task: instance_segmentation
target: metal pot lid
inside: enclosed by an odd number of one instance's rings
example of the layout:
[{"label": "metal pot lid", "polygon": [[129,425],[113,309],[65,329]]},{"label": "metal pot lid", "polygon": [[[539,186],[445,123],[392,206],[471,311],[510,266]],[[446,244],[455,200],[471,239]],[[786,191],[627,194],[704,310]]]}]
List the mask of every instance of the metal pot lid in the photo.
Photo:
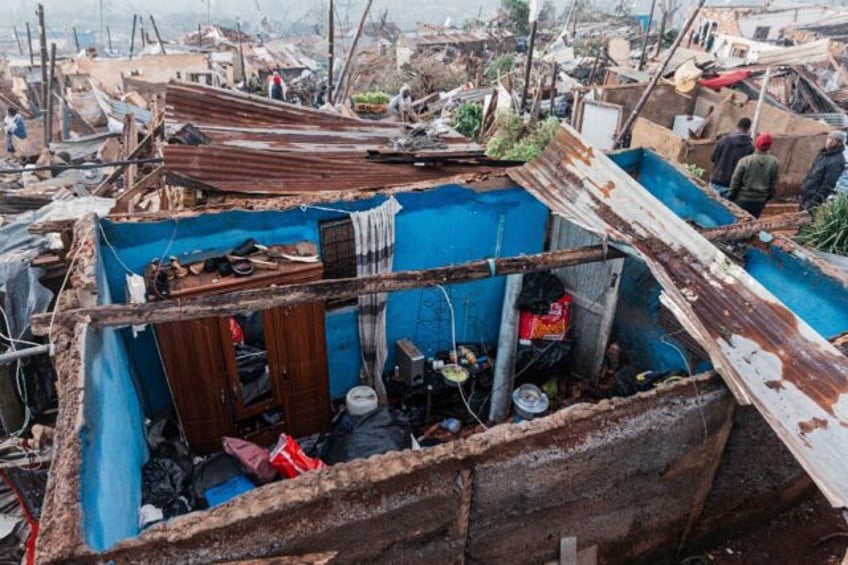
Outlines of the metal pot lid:
[{"label": "metal pot lid", "polygon": [[541,414],[547,411],[549,407],[549,400],[547,396],[538,386],[531,384],[523,384],[514,390],[512,397],[515,405],[521,410],[527,413],[534,414]]}]

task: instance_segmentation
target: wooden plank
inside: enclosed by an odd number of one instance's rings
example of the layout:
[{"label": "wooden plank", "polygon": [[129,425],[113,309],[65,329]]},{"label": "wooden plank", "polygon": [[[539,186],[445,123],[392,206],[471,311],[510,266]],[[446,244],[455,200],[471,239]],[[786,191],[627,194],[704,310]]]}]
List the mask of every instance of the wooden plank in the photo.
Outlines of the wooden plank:
[{"label": "wooden plank", "polygon": [[120,213],[124,212],[128,213],[132,212],[136,199],[152,187],[158,187],[161,183],[161,179],[164,174],[164,167],[157,167],[156,169],[136,182],[131,188],[120,195],[116,200],[116,205],[114,211]]},{"label": "wooden plank", "polygon": [[562,537],[560,540],[559,565],[577,565],[577,537]]},{"label": "wooden plank", "polygon": [[[223,294],[141,304],[119,304],[58,312],[55,317],[58,324],[71,323],[77,320],[87,321],[96,327],[166,322],[236,314],[245,310],[262,310],[278,306],[287,306],[309,302],[349,298],[369,294],[402,290],[483,279],[500,275],[540,271],[581,263],[623,257],[623,252],[602,246],[591,246],[574,249],[508,258],[474,261],[458,265],[415,271],[403,271],[371,276],[326,280],[267,288],[239,291]],[[32,316],[32,330],[37,336],[48,330],[51,314],[45,313]]]}]

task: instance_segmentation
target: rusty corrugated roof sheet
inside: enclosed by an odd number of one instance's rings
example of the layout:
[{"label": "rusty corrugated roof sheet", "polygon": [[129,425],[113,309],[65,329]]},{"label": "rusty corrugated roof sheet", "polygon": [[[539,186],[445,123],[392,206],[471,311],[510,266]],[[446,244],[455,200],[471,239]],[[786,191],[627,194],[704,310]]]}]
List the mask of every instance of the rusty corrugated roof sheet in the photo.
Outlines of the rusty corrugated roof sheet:
[{"label": "rusty corrugated roof sheet", "polygon": [[[212,143],[207,145],[169,145],[164,148],[165,167],[170,178],[180,183],[211,190],[251,194],[293,195],[324,191],[368,190],[443,179],[457,176],[486,174],[502,168],[484,157],[480,147],[454,132],[439,137],[436,143],[398,147],[393,141],[405,137],[409,129],[401,123],[365,121],[274,101],[233,91],[195,85],[171,83],[166,94],[166,124],[169,132],[187,124],[195,125]],[[409,160],[413,163],[388,164],[369,159],[369,154],[391,155],[394,161]]]},{"label": "rusty corrugated roof sheet", "polygon": [[530,164],[510,171],[510,176],[548,205],[554,212],[591,231],[631,246],[646,262],[664,290],[662,300],[691,335],[705,348],[719,373],[741,401],[753,403],[834,506],[843,507],[848,505],[848,359],[736,264],[638,184],[601,152],[591,148],[571,127],[563,126],[543,154]]}]

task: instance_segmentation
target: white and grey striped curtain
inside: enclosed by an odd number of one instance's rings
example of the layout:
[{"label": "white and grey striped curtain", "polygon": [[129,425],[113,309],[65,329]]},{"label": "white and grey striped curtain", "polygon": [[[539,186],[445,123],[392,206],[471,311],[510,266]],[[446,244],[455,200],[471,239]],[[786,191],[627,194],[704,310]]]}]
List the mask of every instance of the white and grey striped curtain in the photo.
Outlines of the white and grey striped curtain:
[{"label": "white and grey striped curtain", "polygon": [[[373,275],[392,271],[395,241],[395,215],[403,207],[392,197],[381,205],[367,211],[350,213],[355,234],[357,276]],[[387,358],[388,348],[386,338],[386,314],[387,292],[360,296],[358,300],[358,324],[362,361],[360,369],[360,381],[375,389],[382,403],[386,401],[386,391],[382,376],[383,368]]]}]

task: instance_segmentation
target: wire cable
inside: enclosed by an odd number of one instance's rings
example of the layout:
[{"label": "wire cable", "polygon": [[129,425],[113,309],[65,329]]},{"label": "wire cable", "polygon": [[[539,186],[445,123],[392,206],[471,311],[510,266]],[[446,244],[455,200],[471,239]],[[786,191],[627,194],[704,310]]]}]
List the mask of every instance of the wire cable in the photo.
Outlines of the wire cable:
[{"label": "wire cable", "polygon": [[[455,315],[452,302],[445,288],[441,285],[434,285],[440,289],[444,296],[449,309],[451,321],[451,339],[452,351],[455,355],[458,354],[456,341],[455,324]],[[471,408],[465,397],[462,385],[464,383],[457,383],[457,387],[462,401],[470,415],[486,430],[489,429],[479,417]]]}]

